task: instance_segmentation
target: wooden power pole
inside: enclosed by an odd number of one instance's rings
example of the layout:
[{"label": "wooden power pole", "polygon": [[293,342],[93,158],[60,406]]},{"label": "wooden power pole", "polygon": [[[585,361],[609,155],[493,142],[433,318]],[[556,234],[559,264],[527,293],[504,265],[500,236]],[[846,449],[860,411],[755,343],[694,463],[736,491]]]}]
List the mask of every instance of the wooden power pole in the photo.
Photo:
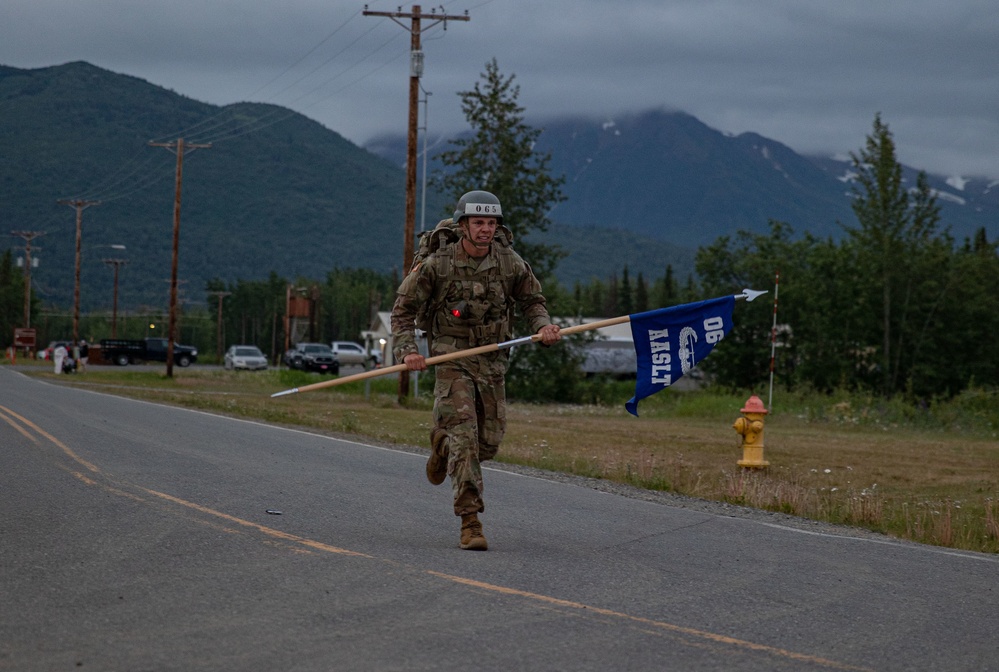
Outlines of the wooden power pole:
[{"label": "wooden power pole", "polygon": [[106,258],[102,260],[104,264],[113,267],[113,296],[112,319],[112,326],[111,335],[112,339],[117,339],[118,288],[119,284],[119,271],[120,267],[128,264],[127,259],[113,258]]},{"label": "wooden power pole", "polygon": [[92,201],[77,199],[60,199],[57,203],[67,205],[76,209],[75,263],[74,303],[73,324],[73,347],[77,346],[79,342],[80,284],[82,225],[82,211],[92,205],[100,205],[100,201]]},{"label": "wooden power pole", "polygon": [[174,142],[163,143],[149,142],[150,146],[166,148],[177,156],[173,226],[173,248],[170,287],[170,294],[166,377],[173,377],[174,347],[176,336],[177,284],[180,219],[182,184],[183,158],[186,152],[201,148],[210,148],[212,144],[185,144],[184,139],[180,138]]},{"label": "wooden power pole", "polygon": [[[403,266],[402,271],[403,277],[408,273],[412,265],[414,256],[417,146],[419,87],[424,62],[420,37],[422,32],[442,22],[446,25],[447,21],[470,21],[467,11],[462,15],[449,15],[442,13],[437,13],[435,9],[428,13],[423,13],[420,5],[413,5],[410,12],[391,12],[369,11],[366,5],[362,15],[369,16],[377,16],[390,18],[405,29],[409,30],[411,38],[411,61],[409,89],[405,208]],[[402,372],[399,377],[399,401],[405,400],[409,393],[409,372]],[[400,19],[410,19],[410,26],[406,26]],[[431,22],[423,27],[421,19],[427,19]]]},{"label": "wooden power pole", "polygon": [[44,232],[20,231],[12,231],[11,235],[22,238],[25,242],[25,246],[24,281],[25,285],[24,292],[24,309],[23,326],[30,329],[30,316],[31,278],[32,258],[31,254],[33,249],[31,241],[36,237],[44,235]]},{"label": "wooden power pole", "polygon": [[223,348],[222,315],[223,299],[233,293],[219,290],[207,293],[217,297],[217,355],[221,363],[224,355]]}]

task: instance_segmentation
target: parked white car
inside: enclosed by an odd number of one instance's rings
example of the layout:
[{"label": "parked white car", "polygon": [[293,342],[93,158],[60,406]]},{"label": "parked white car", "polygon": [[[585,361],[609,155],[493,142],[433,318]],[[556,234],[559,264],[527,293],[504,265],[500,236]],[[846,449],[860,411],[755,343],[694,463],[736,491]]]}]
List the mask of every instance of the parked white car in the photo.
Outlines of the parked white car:
[{"label": "parked white car", "polygon": [[268,363],[267,359],[258,347],[250,345],[232,345],[224,355],[224,368],[228,370],[236,370],[240,369],[249,370],[263,370],[267,369]]},{"label": "parked white car", "polygon": [[331,343],[331,347],[342,365],[358,365],[362,366],[366,369],[370,369],[375,367],[381,365],[381,352],[377,350],[373,350],[369,353],[365,351],[364,347],[357,343],[344,341],[335,341]]}]

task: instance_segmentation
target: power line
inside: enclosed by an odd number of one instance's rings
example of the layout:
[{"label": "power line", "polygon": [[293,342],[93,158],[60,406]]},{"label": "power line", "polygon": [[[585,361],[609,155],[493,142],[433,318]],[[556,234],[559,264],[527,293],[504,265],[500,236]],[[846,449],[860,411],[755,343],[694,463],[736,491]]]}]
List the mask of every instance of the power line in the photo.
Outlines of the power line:
[{"label": "power line", "polygon": [[[197,141],[210,141],[215,143],[234,138],[266,128],[301,113],[282,106],[258,118],[244,122],[232,128],[213,136],[198,136]],[[394,41],[394,37],[385,41],[359,61],[347,67],[326,80],[287,103],[288,107],[310,96],[360,65],[372,57]],[[406,52],[402,52],[341,87],[301,108],[306,110],[332,97],[369,77]],[[205,130],[212,130],[225,126],[224,122]],[[278,117],[265,124],[261,122],[273,117]]]},{"label": "power line", "polygon": [[[355,12],[321,40],[313,46],[293,63],[287,67],[280,73],[269,80],[247,96],[247,98],[252,98],[272,84],[286,75],[357,18],[361,13]],[[214,120],[226,114],[230,110],[223,110],[191,126],[164,135],[154,139],[154,141],[161,141],[167,138],[191,136],[196,129],[203,133],[210,129],[202,129],[201,126]],[[262,102],[273,102],[275,98],[289,88],[288,87],[266,99]],[[328,64],[332,59],[332,57],[319,66]],[[317,69],[312,69],[305,77],[310,75]],[[343,49],[333,57],[340,55],[346,49]],[[349,46],[357,42],[360,38],[351,42]],[[303,77],[292,84],[292,86],[300,81]],[[362,37],[372,31],[368,30]]]},{"label": "power line", "polygon": [[[272,112],[242,126],[228,131],[228,135],[220,135],[203,139],[198,137],[198,141],[209,140],[215,143],[229,140],[262,130],[302,113],[292,110],[280,109]],[[405,52],[400,52],[387,61],[375,67],[368,72],[351,81],[327,95],[303,107],[306,110],[346,90],[364,80],[405,54]],[[266,119],[278,114],[282,115],[266,123],[260,123]],[[302,95],[303,98],[317,89]],[[253,126],[254,122],[260,125]],[[328,80],[323,86],[332,80]]]},{"label": "power line", "polygon": [[[152,157],[127,174],[114,181],[105,180],[106,186],[102,189],[100,184],[86,192],[86,198],[94,199],[98,198],[104,203],[116,201],[148,188],[163,180],[169,173],[163,170],[169,165],[169,161],[164,161],[156,157]],[[127,184],[127,180],[132,180],[132,184]],[[155,165],[150,165],[155,161]]]},{"label": "power line", "polygon": [[125,163],[121,164],[118,169],[110,174],[102,181],[97,183],[84,192],[75,197],[81,199],[96,199],[108,194],[113,194],[113,188],[126,183],[130,178],[143,171],[152,163],[160,157],[139,151]]},{"label": "power line", "polygon": [[[257,120],[238,121],[236,128],[228,130],[218,136],[212,137],[206,134],[219,128],[223,128],[234,121],[230,109],[224,110],[180,131],[167,134],[155,140],[172,137],[195,137],[195,130],[199,140],[216,142],[245,134],[241,131],[266,118],[278,114],[277,110]],[[284,70],[248,96],[252,97],[286,75],[341,31],[361,14],[357,11]],[[360,35],[323,62],[262,102],[275,104],[278,97],[336,59],[374,30],[376,26]],[[379,48],[339,74],[343,74],[381,50]],[[287,104],[290,105],[329,83],[332,79]],[[204,125],[222,118],[228,114],[230,117],[205,128]],[[286,114],[279,121],[294,115]]]}]

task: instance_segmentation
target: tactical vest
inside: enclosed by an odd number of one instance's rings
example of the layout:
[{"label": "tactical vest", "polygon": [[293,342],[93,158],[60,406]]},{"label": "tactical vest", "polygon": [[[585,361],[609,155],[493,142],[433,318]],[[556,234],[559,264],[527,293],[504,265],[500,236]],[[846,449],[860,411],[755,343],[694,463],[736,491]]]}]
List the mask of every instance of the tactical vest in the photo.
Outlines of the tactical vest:
[{"label": "tactical vest", "polygon": [[500,244],[492,246],[492,264],[487,264],[488,257],[480,261],[478,268],[474,270],[457,262],[455,254],[457,243],[449,245],[435,252],[433,262],[440,264],[441,274],[433,295],[417,319],[417,327],[424,330],[430,337],[448,336],[468,343],[468,347],[507,340],[512,334],[512,319],[515,302],[512,291],[519,267],[517,256],[509,246]]}]

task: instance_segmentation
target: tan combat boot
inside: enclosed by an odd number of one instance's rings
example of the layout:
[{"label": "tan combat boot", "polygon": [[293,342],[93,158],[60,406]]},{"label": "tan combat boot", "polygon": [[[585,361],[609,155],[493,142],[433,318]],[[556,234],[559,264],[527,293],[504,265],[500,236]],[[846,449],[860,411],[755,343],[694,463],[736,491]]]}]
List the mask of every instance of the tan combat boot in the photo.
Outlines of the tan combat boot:
[{"label": "tan combat boot", "polygon": [[432,444],[431,455],[426,465],[426,472],[429,482],[434,485],[440,485],[446,479],[448,458],[447,433],[442,428],[434,427],[431,431],[431,442]]},{"label": "tan combat boot", "polygon": [[487,541],[482,532],[482,526],[478,518],[476,513],[461,515],[462,521],[460,543],[460,548],[466,550],[479,550],[483,551],[487,550]]}]

